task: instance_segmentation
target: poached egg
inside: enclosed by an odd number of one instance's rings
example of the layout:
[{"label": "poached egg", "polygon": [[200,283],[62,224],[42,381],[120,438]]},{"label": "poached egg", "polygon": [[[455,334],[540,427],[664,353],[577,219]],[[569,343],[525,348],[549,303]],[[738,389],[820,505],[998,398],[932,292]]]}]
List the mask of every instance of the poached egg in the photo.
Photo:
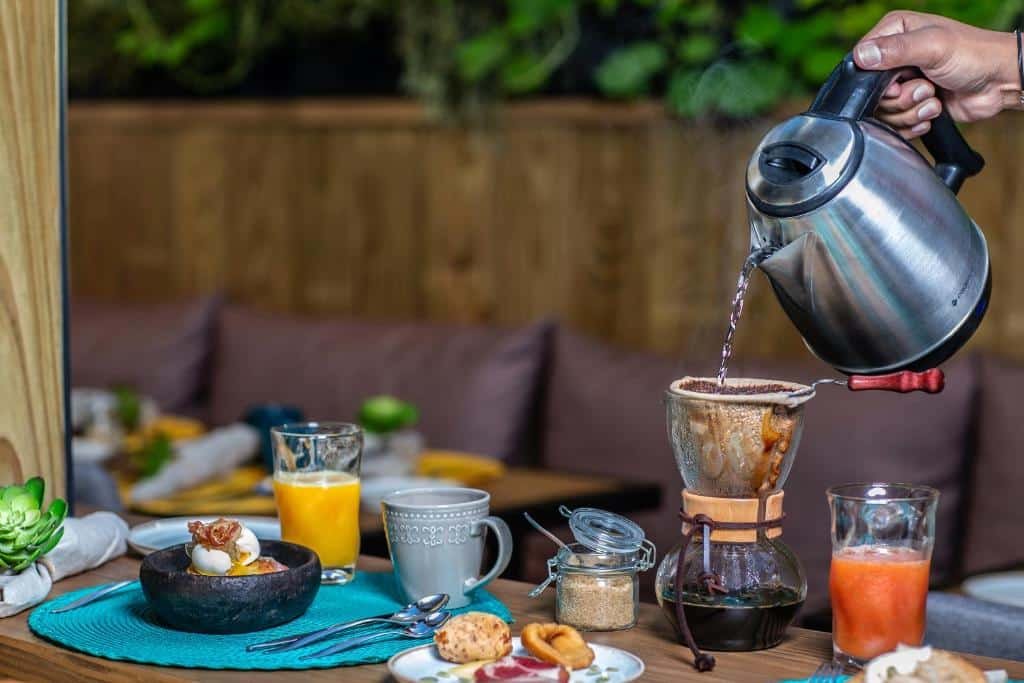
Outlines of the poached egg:
[{"label": "poached egg", "polygon": [[258,539],[251,530],[243,525],[239,538],[235,542],[238,559],[233,561],[231,555],[224,550],[207,547],[198,543],[193,546],[191,552],[192,569],[198,573],[217,576],[248,574],[247,567],[255,562],[260,556],[261,551]]}]

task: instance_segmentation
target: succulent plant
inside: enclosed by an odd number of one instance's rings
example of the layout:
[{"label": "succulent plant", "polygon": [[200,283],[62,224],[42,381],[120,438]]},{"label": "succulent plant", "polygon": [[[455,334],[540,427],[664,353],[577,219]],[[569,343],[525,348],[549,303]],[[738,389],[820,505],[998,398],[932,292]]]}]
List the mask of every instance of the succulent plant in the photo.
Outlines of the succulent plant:
[{"label": "succulent plant", "polygon": [[21,486],[13,485],[0,488],[0,570],[22,571],[39,557],[47,553],[55,547],[63,535],[62,523],[67,513],[67,503],[62,499],[55,499],[46,510],[42,509],[43,495],[45,486],[42,478],[34,477]]}]

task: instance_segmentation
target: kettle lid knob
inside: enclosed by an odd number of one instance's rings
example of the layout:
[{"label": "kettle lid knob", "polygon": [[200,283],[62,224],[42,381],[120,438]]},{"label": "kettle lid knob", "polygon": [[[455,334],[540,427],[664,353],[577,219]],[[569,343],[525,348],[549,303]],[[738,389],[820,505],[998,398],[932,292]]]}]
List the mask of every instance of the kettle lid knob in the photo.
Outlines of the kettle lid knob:
[{"label": "kettle lid knob", "polygon": [[747,194],[752,204],[764,214],[779,216],[791,216],[807,212],[834,196],[858,167],[863,147],[862,134],[853,123],[839,119],[821,118],[804,114],[792,118],[773,128],[760,143],[748,163],[746,179]]}]

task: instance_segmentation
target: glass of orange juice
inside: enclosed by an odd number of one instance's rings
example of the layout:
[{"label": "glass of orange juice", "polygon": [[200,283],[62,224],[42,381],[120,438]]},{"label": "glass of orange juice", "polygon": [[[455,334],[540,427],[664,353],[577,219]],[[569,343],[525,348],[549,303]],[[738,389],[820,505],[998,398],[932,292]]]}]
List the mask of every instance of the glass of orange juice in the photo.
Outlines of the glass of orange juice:
[{"label": "glass of orange juice", "polygon": [[870,659],[895,649],[900,644],[919,646],[923,640],[930,564],[935,535],[935,517],[939,491],[929,487],[903,484],[846,484],[828,489],[827,494],[832,516],[831,532],[833,549],[830,573],[830,592],[833,616],[833,651],[836,662],[848,666],[861,667]]},{"label": "glass of orange juice", "polygon": [[318,554],[322,567],[322,584],[345,584],[353,579],[360,546],[359,518],[360,476],[363,436],[360,426],[339,422],[288,423],[271,429],[274,451],[274,470],[273,487],[281,528],[282,539],[311,548]]}]

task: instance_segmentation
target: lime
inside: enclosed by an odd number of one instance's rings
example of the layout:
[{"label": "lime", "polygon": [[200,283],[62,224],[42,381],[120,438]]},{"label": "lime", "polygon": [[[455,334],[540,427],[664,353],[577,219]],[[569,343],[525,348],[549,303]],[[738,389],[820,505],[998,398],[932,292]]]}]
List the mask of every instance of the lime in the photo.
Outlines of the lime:
[{"label": "lime", "polygon": [[366,431],[376,433],[389,433],[415,424],[418,420],[418,410],[414,405],[392,396],[382,395],[369,398],[363,404],[359,412],[358,420]]}]

